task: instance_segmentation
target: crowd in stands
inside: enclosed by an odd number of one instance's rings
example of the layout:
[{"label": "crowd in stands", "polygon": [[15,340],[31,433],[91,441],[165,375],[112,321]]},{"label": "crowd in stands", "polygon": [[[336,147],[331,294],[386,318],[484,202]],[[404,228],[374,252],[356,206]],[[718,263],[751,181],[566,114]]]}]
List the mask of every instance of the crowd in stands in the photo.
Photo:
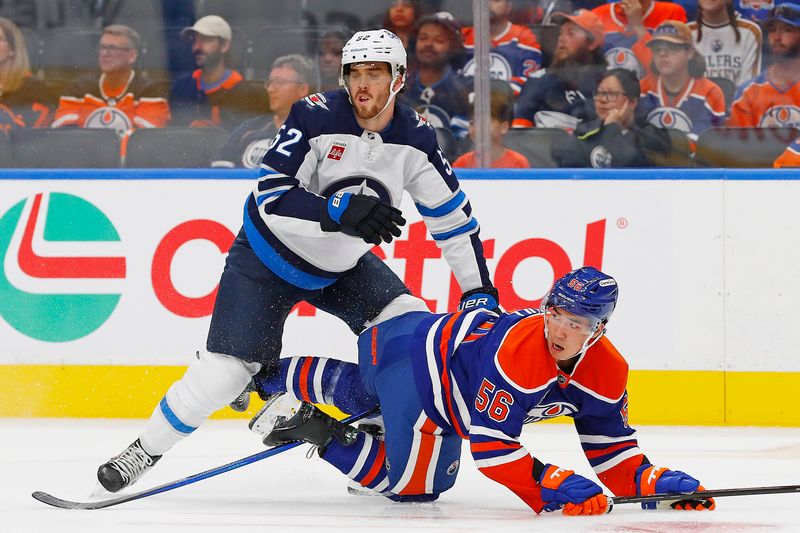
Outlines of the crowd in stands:
[{"label": "crowd in stands", "polygon": [[[292,103],[317,92],[338,89],[341,48],[354,31],[382,26],[396,33],[407,48],[410,72],[399,101],[413,107],[453,145],[449,152],[455,167],[475,167],[477,159],[472,151],[476,28],[458,18],[470,16],[452,0],[387,0],[369,21],[357,13],[329,11],[321,21],[310,12],[299,15],[298,25],[275,26],[266,19],[257,39],[243,36],[243,30],[208,9],[204,0],[163,1],[164,28],[137,27],[135,20],[119,20],[126,1],[42,0],[0,0],[0,140],[11,144],[17,131],[35,128],[107,128],[117,133],[123,162],[129,138],[143,128],[201,128],[224,130],[227,140],[207,156],[211,167],[256,167],[289,113]],[[607,168],[669,165],[667,153],[680,151],[691,165],[697,148],[717,128],[771,128],[784,136],[760,136],[781,144],[775,167],[797,166],[800,159],[800,26],[800,5],[794,1],[703,0],[672,2],[649,0],[489,0],[491,103],[491,167],[523,168],[543,165],[523,149],[515,151],[504,145],[510,130],[524,140],[522,131],[559,134],[546,159],[554,166]],[[63,31],[65,26],[92,34],[97,65],[88,71],[63,65],[69,75],[56,77],[38,61],[48,43],[41,33]],[[153,58],[154,42],[141,38],[145,31],[170,43],[158,49],[170,57]],[[264,50],[286,52],[265,58]],[[0,166],[13,166],[0,158]]]}]

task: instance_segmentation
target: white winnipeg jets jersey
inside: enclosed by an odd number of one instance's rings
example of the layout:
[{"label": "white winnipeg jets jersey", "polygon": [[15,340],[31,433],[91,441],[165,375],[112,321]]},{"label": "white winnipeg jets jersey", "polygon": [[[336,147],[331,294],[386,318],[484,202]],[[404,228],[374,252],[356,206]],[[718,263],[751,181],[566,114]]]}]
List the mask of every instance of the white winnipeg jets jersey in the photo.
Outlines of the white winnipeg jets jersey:
[{"label": "white winnipeg jets jersey", "polygon": [[762,33],[760,27],[754,22],[739,17],[733,22],[738,28],[740,37],[738,43],[733,26],[727,23],[720,26],[713,26],[703,22],[701,36],[697,22],[689,23],[696,49],[704,57],[706,64],[706,71],[705,76],[711,78],[724,78],[728,79],[738,86],[759,74],[761,70],[762,40]]},{"label": "white winnipeg jets jersey", "polygon": [[352,267],[372,246],[359,238],[336,232],[322,232],[318,215],[327,198],[339,191],[363,192],[399,208],[404,190],[411,195],[433,238],[441,249],[463,291],[491,285],[478,233],[480,228],[471,213],[471,207],[437,141],[434,129],[409,107],[397,103],[392,123],[382,132],[366,131],[358,125],[346,92],[342,90],[311,95],[295,103],[287,119],[263,159],[261,176],[245,206],[244,226],[249,242],[262,262],[281,278],[301,288],[318,289],[331,284],[344,272]]}]

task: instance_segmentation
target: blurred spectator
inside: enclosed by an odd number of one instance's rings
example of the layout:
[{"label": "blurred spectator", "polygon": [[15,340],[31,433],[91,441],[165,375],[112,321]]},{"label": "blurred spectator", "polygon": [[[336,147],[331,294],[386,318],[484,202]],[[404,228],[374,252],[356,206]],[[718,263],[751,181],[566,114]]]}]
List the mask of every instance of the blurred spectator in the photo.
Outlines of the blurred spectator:
[{"label": "blurred spectator", "polygon": [[28,55],[24,38],[19,29],[13,22],[5,18],[0,18],[0,103],[5,106],[13,119],[12,123],[25,127],[43,127],[49,125],[58,99],[58,95],[53,95],[41,80],[31,75]]},{"label": "blurred spectator", "polygon": [[268,93],[271,112],[248,120],[234,130],[216,158],[211,164],[212,167],[235,168],[235,167],[258,168],[266,152],[286,119],[293,104],[301,98],[309,94],[314,82],[314,66],[311,60],[301,55],[293,54],[279,57],[274,61],[267,80],[264,85]]},{"label": "blurred spectator", "polygon": [[[533,32],[525,26],[512,24],[509,19],[512,7],[510,0],[489,0],[491,49],[489,70],[491,78],[507,81],[511,83],[515,95],[519,94],[527,79],[540,68],[542,61],[542,55],[540,46]],[[468,61],[463,70],[465,76],[475,76],[475,63],[474,59],[475,35],[474,27],[466,27],[462,29]]]},{"label": "blurred spectator", "polygon": [[775,6],[776,2],[772,0],[735,0],[735,8],[745,19],[760,23],[765,21],[768,17],[771,11]]},{"label": "blurred spectator", "polygon": [[318,62],[319,78],[319,91],[335,90],[339,88],[339,80],[341,65],[342,48],[349,38],[352,37],[353,32],[345,28],[330,29],[321,35],[319,46]]},{"label": "blurred spectator", "polygon": [[728,121],[728,126],[769,127],[800,127],[800,5],[792,3],[783,3],[772,10],[766,26],[768,42],[772,51],[773,64],[761,74],[739,87],[731,107],[731,114]]},{"label": "blurred spectator", "polygon": [[0,3],[0,17],[8,19],[15,23],[19,27],[26,27],[35,29],[38,23],[40,14],[40,3],[33,0],[2,0]]},{"label": "blurred spectator", "polygon": [[192,42],[192,51],[197,68],[194,72],[178,77],[172,87],[169,101],[173,115],[173,125],[179,126],[208,127],[219,126],[229,131],[245,120],[261,113],[266,105],[263,91],[244,83],[241,73],[227,67],[225,57],[231,46],[232,32],[228,23],[221,17],[214,15],[208,15],[196,21],[194,25],[183,29],[182,35]]},{"label": "blurred spectator", "polygon": [[653,63],[651,67],[654,73],[641,81],[642,102],[644,109],[648,112],[647,120],[658,127],[674,129],[686,132],[690,139],[695,140],[699,134],[709,127],[720,126],[724,123],[726,109],[724,95],[719,87],[704,76],[705,66],[704,59],[694,48],[691,32],[686,24],[674,21],[667,21],[656,28],[648,45],[653,51]]},{"label": "blurred spectator", "polygon": [[693,36],[695,48],[705,59],[707,76],[713,78],[726,78],[738,86],[761,72],[762,33],[758,24],[738,16],[733,7],[733,0],[699,0],[699,7],[696,20],[688,24]]},{"label": "blurred spectator", "polygon": [[61,97],[52,127],[74,126],[89,128],[113,128],[122,138],[138,128],[165,127],[171,118],[167,101],[156,86],[146,80],[133,69],[140,45],[139,34],[130,27],[122,25],[112,25],[103,29],[98,48],[98,57],[100,76],[92,76],[81,79],[74,83],[68,94]]},{"label": "blurred spectator", "polygon": [[679,4],[683,7],[686,14],[688,20],[693,20],[696,18],[699,7],[699,0],[675,0],[674,3]]},{"label": "blurred spectator", "polygon": [[783,168],[800,167],[800,137],[796,138],[775,161],[773,165],[774,168]]},{"label": "blurred spectator", "polygon": [[[523,155],[504,146],[503,137],[509,130],[512,118],[513,92],[510,86],[503,84],[505,87],[493,86],[490,99],[491,118],[490,125],[491,151],[491,161],[490,168],[530,168],[529,162]],[[477,163],[476,151],[470,151],[457,159],[452,166],[459,168],[477,168]],[[471,120],[469,128],[469,136],[474,139],[475,131],[474,120]]]},{"label": "blurred spectator", "polygon": [[418,2],[413,0],[393,0],[389,7],[384,21],[382,27],[391,31],[401,39],[404,47],[408,50],[411,36],[417,21],[421,14],[421,8]]},{"label": "blurred spectator", "polygon": [[670,141],[666,131],[648,123],[637,111],[639,100],[639,83],[634,73],[626,69],[614,69],[608,71],[596,90],[594,98],[597,119],[581,122],[566,144],[554,144],[551,149],[552,155],[559,167],[582,167],[605,168],[644,167],[654,166],[650,158],[650,154],[667,152],[670,147]]},{"label": "blurred spectator", "polygon": [[42,24],[49,28],[60,27],[87,27],[102,28],[116,23],[120,12],[126,0],[50,0],[37,5],[42,6],[44,20]]},{"label": "blurred spectator", "polygon": [[470,106],[467,99],[472,85],[455,72],[452,66],[453,58],[460,57],[463,53],[460,28],[450,13],[440,12],[420,19],[415,42],[416,65],[407,83],[405,92],[400,95],[402,102],[416,109],[435,127],[451,128],[456,138],[464,138],[467,134]]},{"label": "blurred spectator", "polygon": [[513,127],[558,127],[570,130],[574,129],[580,121],[594,116],[591,95],[604,75],[607,65],[602,53],[604,34],[601,21],[593,12],[583,9],[572,15],[557,13],[552,16],[553,21],[560,24],[559,36],[550,67],[539,71],[527,82],[516,103]]},{"label": "blurred spectator", "polygon": [[652,55],[647,45],[650,38],[650,32],[667,20],[686,22],[687,18],[683,7],[675,3],[649,0],[623,0],[600,6],[593,10],[603,22],[606,34],[604,52],[610,68],[626,68],[635,72],[640,79],[647,75],[647,67],[651,62]]}]

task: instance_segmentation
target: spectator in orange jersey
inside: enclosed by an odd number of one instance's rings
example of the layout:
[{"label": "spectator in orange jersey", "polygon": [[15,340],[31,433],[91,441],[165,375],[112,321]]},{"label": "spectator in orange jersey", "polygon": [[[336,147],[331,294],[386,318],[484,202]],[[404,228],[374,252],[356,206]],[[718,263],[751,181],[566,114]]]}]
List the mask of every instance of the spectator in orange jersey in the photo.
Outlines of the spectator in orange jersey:
[{"label": "spectator in orange jersey", "polygon": [[[527,79],[540,68],[542,61],[541,47],[532,31],[525,26],[513,24],[508,20],[512,8],[510,0],[489,0],[491,49],[490,54],[490,74],[491,78],[510,82],[515,95],[519,94]],[[462,29],[468,61],[463,69],[463,74],[467,76],[475,76],[475,63],[474,58],[475,36],[474,27],[466,27]]]},{"label": "spectator in orange jersey", "polygon": [[800,167],[800,137],[796,138],[775,161],[773,165],[774,168],[779,168]]},{"label": "spectator in orange jersey", "polygon": [[610,68],[626,68],[635,72],[640,79],[647,75],[647,68],[651,61],[652,56],[647,44],[650,39],[650,32],[666,20],[687,21],[685,10],[681,5],[670,2],[647,0],[623,0],[599,6],[593,10],[602,20],[606,31],[604,52]]},{"label": "spectator in orange jersey", "polygon": [[20,127],[41,127],[49,125],[59,96],[51,93],[41,80],[31,75],[28,55],[24,38],[19,29],[10,19],[0,18],[0,102],[5,108],[12,123]]},{"label": "spectator in orange jersey", "polygon": [[[524,155],[507,148],[503,143],[503,136],[509,131],[513,113],[513,92],[508,85],[493,84],[490,101],[491,115],[490,127],[491,149],[491,168],[531,168]],[[477,168],[477,157],[475,151],[471,151],[458,158],[451,166],[459,168]],[[474,120],[471,120],[469,128],[469,136],[474,139],[475,131]]]},{"label": "spectator in orange jersey", "polygon": [[195,62],[198,68],[191,73],[179,77],[173,84],[170,94],[170,105],[174,116],[173,125],[200,127],[221,127],[229,131],[244,121],[260,114],[266,106],[266,94],[262,89],[245,84],[241,74],[226,65],[226,55],[231,46],[232,30],[228,23],[221,17],[214,15],[208,15],[196,21],[194,25],[183,29],[182,35],[191,41]]},{"label": "spectator in orange jersey", "polygon": [[706,128],[723,125],[725,117],[725,98],[720,88],[704,76],[705,66],[704,58],[694,49],[691,31],[686,24],[674,21],[667,21],[656,28],[648,45],[653,51],[653,60],[651,69],[655,72],[641,81],[642,103],[648,122],[660,128],[676,129],[686,132],[690,139],[695,140]]},{"label": "spectator in orange jersey", "polygon": [[766,25],[767,36],[773,55],[773,63],[766,71],[739,87],[733,102],[728,125],[744,127],[800,127],[800,4],[784,3],[773,9]]},{"label": "spectator in orange jersey", "polygon": [[140,40],[138,33],[130,27],[122,25],[109,25],[102,31],[98,49],[98,60],[101,73],[99,77],[93,76],[78,80],[67,95],[61,97],[52,127],[74,126],[89,128],[107,128],[115,130],[121,137],[125,137],[135,129],[166,126],[171,118],[167,101],[157,88],[136,72],[133,67],[137,59]]}]

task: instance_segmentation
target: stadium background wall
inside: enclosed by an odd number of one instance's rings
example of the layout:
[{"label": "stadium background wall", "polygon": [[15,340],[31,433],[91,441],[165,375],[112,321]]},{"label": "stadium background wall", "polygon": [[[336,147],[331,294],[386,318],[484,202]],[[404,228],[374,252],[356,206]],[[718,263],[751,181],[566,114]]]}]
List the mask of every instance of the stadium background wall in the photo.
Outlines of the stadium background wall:
[{"label": "stadium background wall", "polygon": [[[762,425],[800,426],[794,392],[800,388],[800,358],[797,353],[800,251],[795,243],[800,230],[800,170],[677,170],[618,170],[458,171],[481,225],[489,266],[507,309],[536,305],[556,276],[582,264],[594,264],[619,279],[621,290],[620,304],[609,326],[609,336],[630,363],[630,418],[637,424]],[[255,176],[252,171],[192,170],[140,171],[6,170],[0,178],[0,417],[145,417],[204,341],[224,253],[240,225],[242,204]],[[436,312],[451,308],[461,294],[408,197],[402,205],[409,222],[401,238],[377,251]],[[354,360],[355,338],[336,319],[301,305],[287,323],[284,354],[318,354]],[[215,416],[236,416],[227,408]]]}]

